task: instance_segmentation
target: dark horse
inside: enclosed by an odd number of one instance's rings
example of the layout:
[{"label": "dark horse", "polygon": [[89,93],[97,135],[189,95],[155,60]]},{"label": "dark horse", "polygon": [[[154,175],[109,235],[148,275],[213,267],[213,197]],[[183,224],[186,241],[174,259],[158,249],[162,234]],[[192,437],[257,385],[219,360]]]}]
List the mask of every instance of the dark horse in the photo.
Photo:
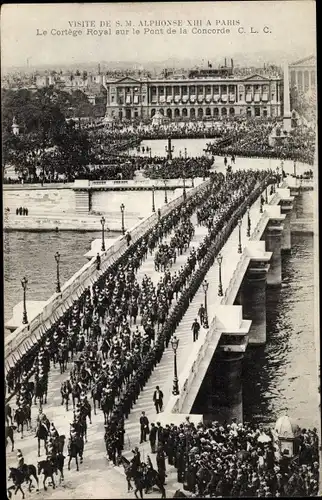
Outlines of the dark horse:
[{"label": "dark horse", "polygon": [[15,488],[15,495],[19,489],[22,493],[23,499],[25,496],[21,486],[24,481],[29,481],[28,491],[31,492],[32,481],[32,477],[34,477],[37,483],[37,491],[39,491],[39,483],[37,475],[36,467],[33,465],[24,465],[22,470],[15,468],[9,467],[10,471],[9,475],[8,480],[12,480],[14,484],[7,489],[8,493],[8,497],[11,498],[11,490]]},{"label": "dark horse", "polygon": [[19,426],[20,428],[21,426],[21,438],[23,438],[23,432],[24,424],[26,424],[26,426],[27,430],[31,429],[31,409],[29,405],[25,405],[24,407],[17,408],[14,414],[14,420],[17,424],[17,432],[20,432]]},{"label": "dark horse", "polygon": [[[9,404],[6,404],[5,407],[5,420],[8,425],[11,423],[11,425],[13,425],[12,410]],[[9,420],[10,418],[10,422],[9,424]]]},{"label": "dark horse", "polygon": [[78,455],[80,458],[80,463],[84,462],[83,461],[84,440],[83,437],[78,437],[71,439],[69,443],[68,444],[68,456],[69,454],[68,470],[70,470],[70,465],[72,458],[75,458],[76,464],[76,470],[79,471],[78,460]]},{"label": "dark horse", "polygon": [[128,492],[133,489],[131,483],[131,479],[133,479],[135,486],[134,494],[138,499],[137,492],[140,492],[140,497],[143,498],[143,489],[147,493],[150,488],[154,485],[158,487],[162,494],[162,498],[166,498],[166,494],[164,486],[162,481],[157,471],[151,468],[145,476],[140,468],[133,467],[133,464],[127,460],[124,456],[121,456],[121,463],[124,469],[128,485]]},{"label": "dark horse", "polygon": [[96,401],[98,402],[98,406],[99,410],[101,406],[102,392],[102,383],[100,382],[96,382],[98,383],[95,383],[92,389],[91,394],[93,401],[94,411],[95,416],[96,414]]},{"label": "dark horse", "polygon": [[48,430],[44,424],[40,424],[37,432],[38,446],[38,457],[40,457],[40,443],[42,439],[44,442],[44,448],[47,454],[47,444],[48,434],[49,434]]},{"label": "dark horse", "polygon": [[59,347],[58,352],[58,360],[60,368],[60,373],[63,374],[67,368],[68,360],[68,347]]},{"label": "dark horse", "polygon": [[14,430],[18,429],[17,428],[16,426],[12,425],[7,426],[7,424],[5,428],[5,433],[6,445],[7,447],[8,441],[8,437],[11,441],[12,445],[12,450],[10,451],[14,451]]},{"label": "dark horse", "polygon": [[70,381],[64,381],[61,386],[61,390],[60,390],[62,398],[62,402],[61,404],[63,405],[65,401],[66,410],[68,411],[69,397],[69,396],[72,391],[72,388],[69,382]]},{"label": "dark horse", "polygon": [[48,381],[46,377],[43,377],[37,381],[35,386],[34,401],[36,405],[36,400],[39,399],[40,408],[45,403],[43,402],[47,403],[47,399]]},{"label": "dark horse", "polygon": [[55,489],[55,484],[53,475],[56,470],[57,470],[55,466],[51,461],[47,460],[43,460],[43,461],[38,462],[38,475],[40,475],[43,471],[44,477],[43,482],[43,486],[45,491],[47,490],[46,481],[48,477],[52,480],[53,489]]}]

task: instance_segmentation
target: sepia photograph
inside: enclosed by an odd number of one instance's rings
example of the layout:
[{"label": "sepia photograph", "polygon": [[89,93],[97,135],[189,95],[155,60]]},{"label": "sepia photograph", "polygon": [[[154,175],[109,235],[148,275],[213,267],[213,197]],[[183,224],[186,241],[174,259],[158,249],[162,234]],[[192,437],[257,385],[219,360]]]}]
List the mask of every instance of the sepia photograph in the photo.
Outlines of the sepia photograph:
[{"label": "sepia photograph", "polygon": [[317,96],[316,5],[313,0],[2,4],[1,13],[1,82],[3,241],[5,468],[7,498],[20,500],[144,498],[317,497],[322,493],[321,456]]}]

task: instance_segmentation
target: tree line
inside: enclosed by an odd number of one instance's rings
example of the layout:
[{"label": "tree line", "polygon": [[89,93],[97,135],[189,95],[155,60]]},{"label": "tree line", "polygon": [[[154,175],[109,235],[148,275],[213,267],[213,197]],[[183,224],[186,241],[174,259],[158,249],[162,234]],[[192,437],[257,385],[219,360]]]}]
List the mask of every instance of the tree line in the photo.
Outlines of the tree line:
[{"label": "tree line", "polygon": [[[25,89],[2,91],[2,112],[3,166],[12,165],[19,176],[26,181],[52,181],[63,175],[68,180],[72,180],[82,174],[88,164],[95,161],[92,145],[96,142],[93,133],[82,126],[81,117],[87,117],[94,118],[97,114],[104,115],[105,103],[101,102],[101,112],[89,102],[87,96],[79,90],[69,93],[49,87],[32,91]],[[19,135],[14,135],[12,127],[14,117],[19,129]]]}]

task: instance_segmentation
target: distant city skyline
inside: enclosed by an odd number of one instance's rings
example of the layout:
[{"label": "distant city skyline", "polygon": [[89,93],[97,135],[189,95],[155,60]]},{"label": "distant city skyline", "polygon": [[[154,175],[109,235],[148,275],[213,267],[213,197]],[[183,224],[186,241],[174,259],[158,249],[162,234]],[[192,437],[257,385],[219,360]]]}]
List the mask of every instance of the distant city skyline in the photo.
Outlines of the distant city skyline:
[{"label": "distant city skyline", "polygon": [[[224,57],[234,58],[236,65],[263,66],[264,63],[281,64],[286,60],[290,62],[316,53],[315,1],[301,1],[280,2],[220,2],[132,4],[60,4],[58,10],[56,4],[28,5],[2,5],[1,33],[2,51],[2,69],[19,68],[63,67],[104,63],[113,67],[132,64],[141,65],[145,70],[147,66],[171,65],[189,67],[189,61],[194,64],[209,60],[216,66],[224,61]],[[87,20],[95,25],[96,33],[102,24],[111,22],[112,35],[87,35],[87,28],[83,28],[80,36],[56,35],[50,34],[70,29],[73,24]],[[179,22],[188,29],[186,34],[180,34],[177,26],[175,35],[166,33],[167,27],[143,28],[142,23],[148,26],[153,22],[166,21]],[[230,29],[230,34],[192,34],[189,24],[201,20],[203,29]],[[118,21],[123,30],[130,20],[128,36],[115,34]],[[141,34],[145,29],[164,29],[163,34]],[[134,34],[133,30],[140,29],[140,34]],[[244,29],[244,34],[238,33],[240,27]]]}]

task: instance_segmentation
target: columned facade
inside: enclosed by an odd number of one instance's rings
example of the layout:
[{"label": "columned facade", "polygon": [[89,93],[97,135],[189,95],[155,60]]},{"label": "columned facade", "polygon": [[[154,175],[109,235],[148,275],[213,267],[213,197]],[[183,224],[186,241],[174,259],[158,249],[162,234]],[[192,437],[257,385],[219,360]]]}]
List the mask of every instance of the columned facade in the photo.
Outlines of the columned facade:
[{"label": "columned facade", "polygon": [[306,93],[312,93],[316,91],[316,60],[315,56],[311,56],[295,62],[290,65],[289,64],[290,83],[291,87],[296,87],[300,91]]},{"label": "columned facade", "polygon": [[125,119],[132,120],[138,118],[146,119],[152,117],[157,111],[172,120],[189,119],[221,119],[243,115],[251,117],[258,117],[281,116],[281,97],[280,87],[282,83],[281,79],[277,77],[269,78],[258,74],[242,78],[232,77],[172,79],[137,79],[126,77],[116,81],[106,81],[107,99],[106,115],[115,119]]}]

